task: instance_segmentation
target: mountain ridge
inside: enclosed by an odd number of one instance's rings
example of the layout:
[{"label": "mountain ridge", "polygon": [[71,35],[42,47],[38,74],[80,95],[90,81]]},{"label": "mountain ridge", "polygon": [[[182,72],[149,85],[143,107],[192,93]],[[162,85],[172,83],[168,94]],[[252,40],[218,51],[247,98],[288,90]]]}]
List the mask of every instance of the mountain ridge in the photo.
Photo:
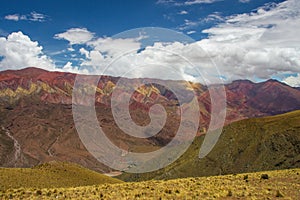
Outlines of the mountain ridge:
[{"label": "mountain ridge", "polygon": [[[22,167],[29,167],[53,160],[68,161],[77,163],[94,170],[107,173],[110,169],[97,161],[85,148],[79,138],[74,124],[72,112],[72,104],[77,101],[71,98],[76,74],[60,72],[52,72],[35,68],[28,68],[20,70],[10,70],[0,72],[0,116],[1,120],[0,125],[14,137],[21,146],[21,160],[15,163],[14,158],[15,152],[14,141],[6,135],[6,131],[0,130],[0,153],[1,166],[11,167],[15,166]],[[164,128],[156,136],[146,139],[137,139],[129,136],[116,126],[110,107],[111,95],[120,77],[103,76],[97,85],[95,99],[95,106],[99,123],[113,143],[126,151],[141,152],[148,152],[165,145],[173,138],[176,133],[180,119],[177,111],[179,107],[177,98],[168,88],[158,84],[143,84],[143,79],[124,79],[128,82],[141,85],[133,94],[131,98],[129,108],[132,119],[138,124],[143,126],[151,122],[148,113],[151,106],[157,103],[163,105],[168,114],[168,119]],[[287,85],[273,80],[257,83],[246,80],[238,80],[224,86],[227,97],[227,113],[225,125],[243,119],[274,115],[300,109],[300,91]],[[200,122],[197,135],[205,134],[210,118],[210,96],[207,87],[197,83],[190,83],[182,81],[174,81],[166,80],[168,84],[185,88],[179,94],[188,98],[192,89],[198,100],[200,111]],[[87,82],[82,91],[90,88]],[[76,103],[85,105],[85,101]],[[146,80],[151,83],[151,78]]]},{"label": "mountain ridge", "polygon": [[204,158],[200,159],[198,156],[200,147],[203,141],[203,136],[196,138],[193,143],[185,153],[176,161],[165,168],[152,172],[141,174],[135,174],[125,173],[117,177],[125,181],[141,181],[155,179],[163,180],[170,179],[188,177],[211,176],[261,171],[297,168],[300,168],[300,127],[299,123],[300,117],[300,110],[291,112],[278,115],[259,118],[246,119],[232,123],[224,127],[222,134],[213,150]]}]

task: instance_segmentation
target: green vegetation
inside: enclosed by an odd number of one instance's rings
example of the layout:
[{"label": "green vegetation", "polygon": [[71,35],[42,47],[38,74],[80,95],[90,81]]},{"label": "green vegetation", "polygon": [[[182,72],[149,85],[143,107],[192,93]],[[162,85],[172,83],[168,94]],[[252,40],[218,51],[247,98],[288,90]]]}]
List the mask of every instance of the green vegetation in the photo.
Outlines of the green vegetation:
[{"label": "green vegetation", "polygon": [[68,163],[64,162],[60,162],[52,161],[53,162],[46,163],[33,168],[0,168],[0,190],[4,190],[18,188],[48,188],[71,187],[84,186],[91,185],[109,183],[120,183],[123,181],[109,177],[87,169],[75,164]]},{"label": "green vegetation", "polygon": [[[0,191],[0,199],[94,199],[116,199],[120,200],[125,199],[209,199],[274,199],[278,198],[287,199],[298,199],[300,195],[300,169],[289,169],[291,170],[271,171],[233,175],[206,177],[191,178],[177,179],[165,181],[161,180],[159,181],[155,180],[143,182],[114,184],[107,184],[69,188],[36,189],[32,188],[27,188],[11,189],[4,191]],[[261,179],[262,174],[267,174],[269,179]],[[247,182],[243,179],[247,176]]]},{"label": "green vegetation", "polygon": [[300,168],[300,110],[288,113],[269,117],[248,119],[235,122],[225,127],[218,142],[212,151],[203,159],[198,159],[199,150],[203,140],[204,136],[198,137],[184,154],[175,162],[163,169],[153,172],[141,174],[133,174],[125,173],[117,178],[127,181],[139,181],[155,179],[171,179],[189,177],[207,176],[261,171],[292,168]]},{"label": "green vegetation", "polygon": [[[163,169],[153,172],[142,174],[122,174],[119,178],[129,181],[143,181],[124,183],[119,180],[102,175],[74,164],[59,162],[46,163],[30,169],[18,168],[12,169],[0,168],[0,199],[274,199],[278,198],[287,199],[297,199],[300,195],[300,111],[297,111],[271,117],[242,120],[226,126],[216,146],[208,156],[202,159],[198,159],[199,149],[204,137],[198,137],[183,156],[175,162]],[[295,168],[286,170],[278,170],[285,168]],[[179,177],[190,177],[181,179]]]}]

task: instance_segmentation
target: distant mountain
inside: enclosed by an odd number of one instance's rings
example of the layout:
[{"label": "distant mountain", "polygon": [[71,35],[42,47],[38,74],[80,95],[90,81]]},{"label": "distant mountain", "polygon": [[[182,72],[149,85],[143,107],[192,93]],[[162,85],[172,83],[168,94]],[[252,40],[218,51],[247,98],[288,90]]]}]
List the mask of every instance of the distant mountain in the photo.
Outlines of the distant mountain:
[{"label": "distant mountain", "polygon": [[228,106],[234,108],[240,112],[240,113],[248,118],[253,116],[254,112],[258,114],[256,116],[272,115],[291,111],[297,109],[299,109],[300,105],[299,91],[287,85],[276,80],[269,80],[265,82],[258,83],[254,83],[247,80],[243,80],[241,81],[235,81],[230,84],[226,85],[227,98]]},{"label": "distant mountain", "polygon": [[[108,172],[109,168],[98,162],[85,148],[78,137],[73,120],[72,109],[72,95],[76,74],[59,72],[50,72],[36,68],[28,68],[20,70],[9,70],[0,72],[0,165],[6,167],[29,167],[53,160],[68,161],[77,163],[100,172]],[[97,85],[95,100],[97,115],[100,125],[114,144],[127,151],[142,152],[148,152],[165,145],[173,138],[176,133],[180,119],[178,112],[178,101],[175,95],[168,88],[163,86],[165,82],[170,85],[186,88],[186,90],[180,90],[179,94],[189,101],[192,89],[198,98],[201,115],[198,135],[204,134],[210,119],[210,98],[208,88],[198,83],[188,83],[184,81],[161,81],[162,84],[143,84],[143,79],[124,79],[125,82],[143,85],[135,91],[131,98],[129,107],[131,116],[138,125],[145,125],[149,123],[148,111],[151,106],[158,103],[164,106],[168,114],[167,122],[164,128],[155,136],[145,139],[137,139],[129,136],[121,131],[114,121],[110,107],[111,96],[120,77],[102,76]],[[239,80],[225,85],[227,100],[227,109],[226,124],[243,119],[278,114],[300,109],[300,91],[285,84],[272,80],[260,83],[254,83],[247,80]],[[87,81],[82,84],[80,92],[86,92],[92,88],[87,76]],[[73,103],[85,106],[87,102],[83,100],[73,99]]]},{"label": "distant mountain", "polygon": [[117,178],[127,181],[136,181],[156,179],[171,179],[185,177],[193,177],[231,174],[271,170],[298,168],[300,167],[300,111],[294,111],[289,113],[268,117],[247,119],[232,123],[224,128],[221,136],[213,150],[203,159],[198,159],[199,150],[203,140],[203,136],[198,137],[184,154],[175,162],[163,169],[153,172],[141,174],[123,174]]}]

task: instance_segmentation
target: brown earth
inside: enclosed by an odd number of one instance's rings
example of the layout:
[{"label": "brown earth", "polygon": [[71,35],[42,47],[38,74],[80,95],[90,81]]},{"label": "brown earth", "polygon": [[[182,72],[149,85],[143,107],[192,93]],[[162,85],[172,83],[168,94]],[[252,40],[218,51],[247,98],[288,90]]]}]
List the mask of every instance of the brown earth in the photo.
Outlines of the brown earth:
[{"label": "brown earth", "polygon": [[[50,72],[35,68],[28,68],[21,70],[11,70],[0,72],[0,165],[7,167],[29,167],[52,160],[69,161],[77,163],[100,172],[108,172],[109,168],[98,162],[85,148],[79,138],[74,124],[72,112],[72,93],[76,74],[57,72]],[[161,81],[162,84],[146,84],[138,88],[132,95],[129,108],[132,119],[139,125],[147,125],[150,121],[148,114],[149,108],[159,102],[168,112],[167,122],[163,129],[155,136],[145,139],[139,139],[129,136],[121,131],[114,121],[110,107],[110,100],[116,84],[120,78],[116,77],[103,76],[97,84],[95,99],[97,115],[100,124],[109,138],[118,146],[126,151],[143,152],[148,152],[165,145],[173,138],[176,133],[180,119],[177,97],[167,88],[163,86],[166,82],[175,86],[187,88],[180,91],[180,95],[185,96],[187,101],[191,100],[191,88],[197,96],[201,113],[198,134],[204,134],[210,119],[210,96],[206,86],[196,83],[189,83],[181,81]],[[245,80],[241,80],[225,85],[227,100],[227,109],[226,124],[243,119],[248,118],[272,115],[300,109],[300,91],[277,81],[271,80],[260,83],[255,83]],[[86,82],[81,87],[82,94],[86,94],[92,88],[90,78],[85,76]],[[143,79],[125,79],[125,82],[142,84]],[[73,103],[78,105],[87,106],[87,102],[83,100],[73,99]]]}]

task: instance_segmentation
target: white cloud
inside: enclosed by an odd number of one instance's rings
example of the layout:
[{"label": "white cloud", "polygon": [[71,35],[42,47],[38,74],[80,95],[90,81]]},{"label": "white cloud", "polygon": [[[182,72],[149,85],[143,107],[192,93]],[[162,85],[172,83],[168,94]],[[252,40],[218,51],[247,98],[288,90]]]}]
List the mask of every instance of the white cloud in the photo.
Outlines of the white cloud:
[{"label": "white cloud", "polygon": [[[84,48],[79,49],[80,54],[85,56],[85,58],[80,65],[89,69],[90,73],[102,74],[103,71],[107,65],[115,59],[124,54],[129,53],[133,50],[135,55],[137,51],[141,45],[139,41],[142,38],[140,37],[136,38],[129,38],[125,39],[117,38],[98,38],[94,40],[87,42],[86,45],[93,49],[89,51]],[[120,68],[125,68],[120,71],[127,70],[125,66],[119,66],[118,69],[111,69],[111,72],[105,72],[115,76],[119,75]]]},{"label": "white cloud", "polygon": [[62,69],[58,69],[56,70],[61,71],[73,73],[88,74],[89,74],[88,70],[84,69],[85,68],[79,69],[79,67],[73,66],[73,63],[69,61],[63,66],[63,68]]},{"label": "white cloud", "polygon": [[193,31],[188,31],[187,33],[188,35],[196,33],[196,31],[192,30]]},{"label": "white cloud", "polygon": [[184,20],[184,24],[183,24],[177,28],[178,30],[183,31],[181,30],[186,30],[197,27],[201,24],[201,21],[200,20],[196,21],[193,21],[186,19]]},{"label": "white cloud", "polygon": [[229,80],[243,78],[248,78],[253,80],[258,77],[264,79],[269,78],[278,73],[284,73],[291,72],[300,73],[300,40],[299,36],[300,28],[300,6],[297,0],[289,0],[278,4],[269,4],[260,8],[255,12],[242,14],[228,17],[224,23],[221,23],[217,26],[203,32],[209,34],[209,38],[197,42],[212,58],[220,68]]},{"label": "white cloud", "polygon": [[214,22],[217,23],[224,22],[226,18],[222,17],[221,13],[217,12],[215,12],[208,15],[208,16],[202,19],[194,20],[185,19],[183,24],[178,27],[177,29],[181,31],[183,30],[187,30],[198,27],[201,25],[208,23]]},{"label": "white cloud", "polygon": [[[142,38],[96,38],[93,33],[84,28],[72,28],[63,33],[56,34],[55,38],[68,40],[70,44],[81,44],[79,51],[80,57],[76,60],[77,66],[70,62],[66,63],[62,70],[76,73],[103,74],[117,76],[162,78],[167,79],[183,79],[199,81],[196,69],[187,63],[186,60],[192,63],[202,74],[202,78],[210,78],[218,75],[211,62],[211,58],[216,64],[222,75],[229,81],[237,79],[267,79],[280,74],[298,74],[297,76],[285,78],[285,82],[293,86],[299,86],[300,62],[300,40],[298,36],[300,31],[300,6],[297,0],[288,0],[278,4],[268,4],[250,13],[246,13],[223,18],[218,13],[214,13],[209,17],[220,20],[218,25],[204,31],[208,34],[208,38],[189,44],[185,44],[178,42],[168,43],[156,42],[153,46],[148,46],[141,51],[136,51],[142,47]],[[0,56],[4,56],[0,63],[0,68],[16,68],[30,66],[36,66],[47,69],[55,68],[53,62],[43,54],[42,49],[37,42],[31,41],[29,37],[20,32],[11,34],[6,38],[0,38]],[[194,26],[193,22],[186,20],[187,25]],[[71,45],[68,51],[76,52]],[[195,33],[189,30],[188,34]],[[172,68],[164,68],[164,66],[169,66]],[[149,64],[147,68],[144,63]]]},{"label": "white cloud", "polygon": [[20,20],[20,16],[17,14],[12,14],[14,15],[9,15],[5,16],[5,19],[8,20],[19,21]]},{"label": "white cloud", "polygon": [[83,55],[87,58],[89,58],[89,51],[88,51],[85,49],[84,48],[80,48],[80,50],[79,50],[81,54],[82,55]]},{"label": "white cloud", "polygon": [[174,3],[174,0],[159,0],[155,3],[158,4],[163,4]]},{"label": "white cloud", "polygon": [[77,44],[83,44],[89,41],[94,38],[94,33],[93,33],[89,31],[85,28],[71,28],[65,32],[57,34],[53,37],[56,39],[63,39],[69,41],[70,45]]},{"label": "white cloud", "polygon": [[49,17],[43,14],[39,13],[38,13],[34,11],[29,14],[24,15],[20,14],[14,14],[8,15],[4,17],[7,20],[17,21],[21,20],[28,21],[43,22],[47,20],[48,18]]},{"label": "white cloud", "polygon": [[213,22],[211,21],[216,22],[223,22],[225,20],[224,17],[222,17],[221,13],[217,12],[213,12],[215,13],[210,14],[205,18],[201,21],[205,23],[209,22]]},{"label": "white cloud", "polygon": [[33,41],[26,35],[19,31],[20,32],[14,32],[10,34],[6,37],[0,37],[0,56],[4,57],[0,62],[0,70],[11,69],[16,69],[28,67],[37,67],[42,68],[48,70],[54,70],[55,66],[52,60],[43,53],[43,49],[37,42]]},{"label": "white cloud", "polygon": [[197,4],[209,4],[214,3],[220,1],[225,1],[223,0],[193,0],[183,1],[167,0],[159,0],[155,3],[157,4],[161,4],[175,6],[189,6]]},{"label": "white cloud", "polygon": [[[163,43],[157,42],[152,46],[148,46],[142,51],[138,53],[135,51],[120,57],[119,56],[129,51],[139,49],[141,46],[140,40],[136,38],[121,39],[111,38],[96,38],[84,43],[89,47],[78,50],[84,57],[80,66],[88,69],[89,73],[102,74],[105,67],[113,61],[117,60],[117,64],[112,63],[104,73],[108,75],[121,76],[127,72],[132,71],[131,77],[153,77],[158,78],[179,79],[178,75],[171,73],[170,70],[161,70],[151,67],[147,69],[139,66],[144,66],[145,63],[151,63],[158,66],[171,66],[183,77],[189,80],[193,80],[199,76],[189,65],[182,60],[182,56],[193,63],[204,76],[210,78],[218,75],[210,60],[211,58],[219,68],[221,75],[228,81],[239,79],[248,79],[252,80],[261,79],[268,79],[279,74],[296,73],[300,73],[300,38],[298,37],[300,30],[300,9],[297,0],[290,0],[277,4],[268,4],[254,12],[241,14],[223,18],[217,13],[213,13],[210,17],[222,20],[217,26],[203,31],[209,34],[208,38],[189,44],[185,44],[177,42],[173,43]],[[193,22],[186,20],[186,24],[191,27],[195,25]],[[187,32],[191,34],[194,32]],[[139,70],[135,69],[137,66]]]},{"label": "white cloud", "polygon": [[47,16],[43,14],[35,12],[31,12],[29,20],[34,21],[42,22],[45,21],[45,20]]},{"label": "white cloud", "polygon": [[109,56],[116,56],[134,49],[139,49],[140,47],[140,45],[139,38],[128,38],[124,39],[120,38],[113,39],[115,38],[111,38],[107,37],[109,38],[99,38],[96,40],[91,41],[87,43],[90,46],[94,47],[94,49],[99,51],[100,52]]},{"label": "white cloud", "polygon": [[284,82],[289,85],[293,87],[300,87],[300,73],[299,73],[295,76],[290,76],[284,79],[283,82]]},{"label": "white cloud", "polygon": [[183,4],[187,5],[202,4],[209,4],[219,1],[224,1],[222,0],[189,0],[191,1],[187,1]]},{"label": "white cloud", "polygon": [[71,52],[74,52],[76,50],[72,47],[68,47],[67,50]]},{"label": "white cloud", "polygon": [[[152,47],[148,47],[139,54],[133,55],[127,64],[126,58],[121,62],[127,70],[131,68],[129,63],[133,63],[137,66],[147,61],[158,64],[167,65],[171,64],[181,72],[183,76],[191,78],[194,74],[190,72],[191,70],[181,62],[179,57],[173,55],[169,55],[168,50],[186,58],[196,65],[202,71],[206,74],[216,74],[210,66],[209,58],[213,60],[219,68],[221,75],[225,77],[227,81],[238,79],[250,79],[255,81],[257,79],[268,79],[277,74],[296,73],[300,73],[300,38],[298,37],[300,30],[300,6],[296,0],[289,0],[278,4],[268,4],[254,12],[231,16],[226,18],[218,25],[210,29],[203,31],[209,34],[209,38],[187,45],[175,43],[166,45],[161,43],[157,43]],[[154,75],[161,77],[161,70],[156,73],[152,70],[148,75]],[[191,27],[195,25],[193,22],[186,20],[186,24]],[[120,69],[109,72],[119,75]],[[198,47],[202,48],[205,52],[200,51]],[[121,68],[121,64],[117,67]],[[169,78],[173,75],[170,74]]]},{"label": "white cloud", "polygon": [[184,10],[181,11],[177,14],[184,15],[188,14],[188,12]]},{"label": "white cloud", "polygon": [[239,2],[243,3],[247,3],[251,1],[252,0],[239,0]]}]

